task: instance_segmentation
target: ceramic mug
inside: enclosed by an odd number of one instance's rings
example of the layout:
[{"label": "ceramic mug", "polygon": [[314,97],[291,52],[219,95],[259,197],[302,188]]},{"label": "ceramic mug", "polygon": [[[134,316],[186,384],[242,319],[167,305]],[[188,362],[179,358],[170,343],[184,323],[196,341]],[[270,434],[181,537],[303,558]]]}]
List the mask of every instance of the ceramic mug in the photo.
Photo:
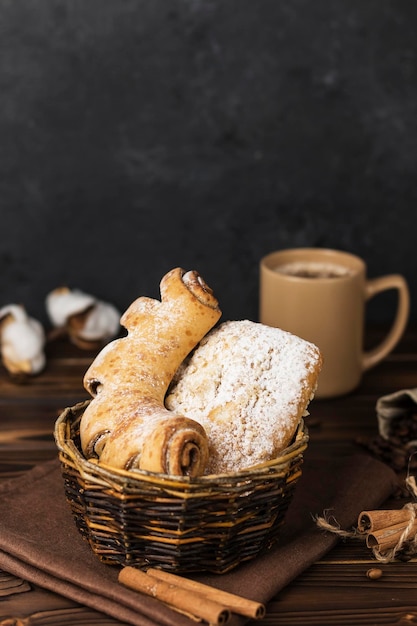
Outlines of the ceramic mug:
[{"label": "ceramic mug", "polygon": [[[259,319],[262,323],[286,330],[316,344],[321,350],[324,362],[316,394],[318,398],[333,397],[343,395],[355,389],[360,383],[363,372],[375,366],[393,350],[404,332],[409,317],[409,290],[405,278],[397,273],[367,280],[365,261],[359,257],[343,251],[318,248],[293,248],[273,252],[260,260],[260,302]],[[397,290],[398,296],[397,310],[390,329],[380,344],[366,352],[363,347],[363,341],[367,301],[378,294],[389,289]]]}]

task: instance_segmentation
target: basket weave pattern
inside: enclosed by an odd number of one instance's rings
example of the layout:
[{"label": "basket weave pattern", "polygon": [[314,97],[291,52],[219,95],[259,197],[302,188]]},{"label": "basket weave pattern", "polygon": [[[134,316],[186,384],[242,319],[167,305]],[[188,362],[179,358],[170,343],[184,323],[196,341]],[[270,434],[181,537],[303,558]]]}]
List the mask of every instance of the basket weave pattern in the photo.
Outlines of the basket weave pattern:
[{"label": "basket weave pattern", "polygon": [[304,421],[300,423],[292,445],[285,450],[280,457],[255,468],[234,473],[193,478],[175,477],[138,470],[128,471],[106,468],[83,458],[79,437],[79,423],[88,401],[66,409],[56,421],[55,438],[59,450],[65,490],[77,527],[101,561],[111,564],[160,567],[173,572],[209,571],[219,573],[229,571],[241,562],[252,558],[276,542],[297,481],[301,474],[303,455],[309,441]]}]

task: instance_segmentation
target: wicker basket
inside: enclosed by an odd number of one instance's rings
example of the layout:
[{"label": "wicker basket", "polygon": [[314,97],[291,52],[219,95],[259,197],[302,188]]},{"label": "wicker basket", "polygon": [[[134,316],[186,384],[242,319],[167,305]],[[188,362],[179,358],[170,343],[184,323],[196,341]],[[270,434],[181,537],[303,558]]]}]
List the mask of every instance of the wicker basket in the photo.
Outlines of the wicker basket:
[{"label": "wicker basket", "polygon": [[101,561],[110,564],[160,567],[172,572],[208,571],[218,573],[229,571],[241,562],[253,558],[276,542],[297,481],[301,474],[303,454],[308,442],[308,432],[302,421],[292,443],[277,459],[255,468],[234,473],[191,478],[187,477],[175,477],[138,470],[128,471],[105,468],[84,458],[80,450],[79,423],[88,401],[64,410],[56,422],[55,439],[59,450],[66,495],[79,530]]}]

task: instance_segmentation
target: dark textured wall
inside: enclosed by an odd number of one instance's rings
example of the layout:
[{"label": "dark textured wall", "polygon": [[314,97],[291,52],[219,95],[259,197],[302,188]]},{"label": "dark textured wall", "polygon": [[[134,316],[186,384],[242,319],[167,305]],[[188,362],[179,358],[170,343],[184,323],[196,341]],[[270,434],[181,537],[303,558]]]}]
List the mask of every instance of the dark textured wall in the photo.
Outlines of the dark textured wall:
[{"label": "dark textured wall", "polygon": [[[0,0],[0,304],[23,302],[34,316],[43,317],[45,293],[62,283],[85,290],[124,308],[139,295],[158,296],[158,282],[164,273],[176,265],[200,270],[221,300],[225,318],[257,318],[259,257],[277,248],[302,245],[337,247],[365,256],[371,276],[400,271],[409,279],[413,300],[412,314],[416,319],[417,153],[417,6],[416,0],[71,0]],[[391,302],[383,297],[370,310],[373,317],[389,318]]]}]

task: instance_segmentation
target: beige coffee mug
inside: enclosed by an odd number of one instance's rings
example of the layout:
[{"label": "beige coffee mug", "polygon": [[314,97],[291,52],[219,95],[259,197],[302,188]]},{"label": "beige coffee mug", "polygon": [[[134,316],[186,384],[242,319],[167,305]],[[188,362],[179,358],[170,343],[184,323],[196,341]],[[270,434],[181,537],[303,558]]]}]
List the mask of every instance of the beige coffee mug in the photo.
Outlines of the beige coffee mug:
[{"label": "beige coffee mug", "polygon": [[[357,256],[343,251],[317,248],[294,248],[273,252],[260,260],[260,305],[259,318],[262,323],[286,330],[316,344],[322,351],[324,363],[315,397],[325,398],[343,395],[355,389],[361,381],[363,372],[375,366],[393,350],[404,332],[409,317],[409,290],[405,278],[397,273],[367,280],[365,262]],[[389,331],[381,343],[369,351],[365,351],[363,345],[366,301],[389,288],[398,291],[398,304],[394,320]]]}]

